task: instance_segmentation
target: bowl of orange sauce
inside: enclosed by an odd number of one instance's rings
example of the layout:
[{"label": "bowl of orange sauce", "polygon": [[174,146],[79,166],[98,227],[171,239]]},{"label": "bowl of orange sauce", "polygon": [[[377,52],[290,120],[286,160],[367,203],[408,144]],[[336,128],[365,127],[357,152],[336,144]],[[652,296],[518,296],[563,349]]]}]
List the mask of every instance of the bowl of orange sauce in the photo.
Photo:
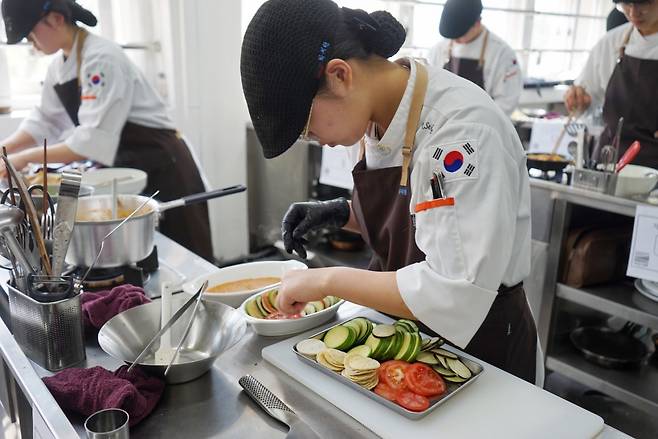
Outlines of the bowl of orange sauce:
[{"label": "bowl of orange sauce", "polygon": [[203,299],[223,303],[238,309],[244,301],[262,288],[278,283],[285,272],[296,269],[307,269],[308,267],[302,262],[294,260],[286,261],[262,261],[240,264],[222,268],[212,273],[201,276],[183,285],[184,292],[191,295],[195,294],[203,283],[208,280],[210,285],[204,294]]}]

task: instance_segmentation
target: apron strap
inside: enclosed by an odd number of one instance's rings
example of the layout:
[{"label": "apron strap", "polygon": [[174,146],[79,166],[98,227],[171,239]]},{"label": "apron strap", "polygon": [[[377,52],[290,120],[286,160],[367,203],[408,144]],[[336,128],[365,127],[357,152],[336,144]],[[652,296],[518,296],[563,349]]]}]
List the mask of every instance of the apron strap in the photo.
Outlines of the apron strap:
[{"label": "apron strap", "polygon": [[618,63],[624,56],[626,47],[630,40],[634,27],[632,26],[628,32],[626,34],[623,41],[622,45],[619,50],[619,54]]},{"label": "apron strap", "polygon": [[404,143],[402,151],[403,156],[403,160],[401,172],[400,187],[400,191],[406,191],[410,164],[415,141],[416,133],[423,105],[428,84],[428,73],[426,67],[418,62],[414,61],[416,66],[416,80],[413,92],[410,110],[408,115]]},{"label": "apron strap", "polygon": [[482,46],[478,64],[479,68],[482,69],[484,65],[484,59],[486,50],[488,43],[489,32],[487,28],[485,28],[484,31],[485,32],[484,39]]},{"label": "apron strap", "polygon": [[76,52],[76,75],[78,82],[78,86],[81,87],[82,82],[80,76],[81,70],[82,56],[82,52],[85,42],[87,38],[88,34],[87,30],[83,28],[79,28],[77,33]]}]

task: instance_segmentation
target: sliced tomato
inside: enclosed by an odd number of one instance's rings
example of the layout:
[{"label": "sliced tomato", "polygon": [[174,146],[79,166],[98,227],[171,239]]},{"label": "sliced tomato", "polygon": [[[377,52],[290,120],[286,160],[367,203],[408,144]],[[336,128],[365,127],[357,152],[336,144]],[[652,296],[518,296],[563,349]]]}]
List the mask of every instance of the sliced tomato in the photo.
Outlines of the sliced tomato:
[{"label": "sliced tomato", "polygon": [[272,313],[265,317],[265,319],[272,320],[273,320],[296,319],[301,317],[300,313],[290,315],[286,314],[280,311],[275,311],[277,312]]},{"label": "sliced tomato", "polygon": [[430,403],[428,398],[406,390],[401,390],[398,394],[395,400],[397,403],[408,410],[413,411],[419,412],[427,409]]},{"label": "sliced tomato", "polygon": [[397,360],[391,360],[383,363],[380,367],[378,372],[380,380],[394,390],[398,390],[406,388],[405,379],[405,373],[406,369],[410,364],[406,362]]},{"label": "sliced tomato", "polygon": [[374,392],[388,400],[395,401],[398,394],[398,392],[386,384],[381,382],[374,388]]},{"label": "sliced tomato", "polygon": [[405,372],[405,382],[409,390],[419,395],[430,397],[441,395],[446,391],[446,386],[444,380],[430,367],[422,363],[416,363],[408,366]]}]

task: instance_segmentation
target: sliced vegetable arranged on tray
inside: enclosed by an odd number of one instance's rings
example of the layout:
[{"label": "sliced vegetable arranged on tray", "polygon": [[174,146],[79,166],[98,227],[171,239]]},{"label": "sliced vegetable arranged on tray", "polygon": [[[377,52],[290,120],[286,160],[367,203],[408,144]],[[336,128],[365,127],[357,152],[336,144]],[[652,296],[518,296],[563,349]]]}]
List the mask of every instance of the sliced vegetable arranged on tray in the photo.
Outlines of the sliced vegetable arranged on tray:
[{"label": "sliced vegetable arranged on tray", "polygon": [[334,372],[367,389],[372,390],[380,396],[394,402],[408,410],[418,412],[426,410],[430,405],[431,399],[441,397],[447,390],[446,380],[457,385],[464,383],[473,376],[473,372],[452,352],[440,347],[445,341],[437,337],[422,338],[416,324],[412,320],[401,319],[392,324],[377,324],[364,317],[358,317],[340,325],[335,326],[313,338],[300,341],[296,346],[297,352]]},{"label": "sliced vegetable arranged on tray", "polygon": [[260,294],[252,299],[246,304],[245,309],[248,315],[255,318],[272,320],[285,319],[293,319],[298,318],[321,311],[338,303],[340,299],[333,296],[328,296],[320,301],[309,302],[299,314],[287,315],[281,312],[276,306],[276,300],[278,293],[278,289],[273,289]]}]

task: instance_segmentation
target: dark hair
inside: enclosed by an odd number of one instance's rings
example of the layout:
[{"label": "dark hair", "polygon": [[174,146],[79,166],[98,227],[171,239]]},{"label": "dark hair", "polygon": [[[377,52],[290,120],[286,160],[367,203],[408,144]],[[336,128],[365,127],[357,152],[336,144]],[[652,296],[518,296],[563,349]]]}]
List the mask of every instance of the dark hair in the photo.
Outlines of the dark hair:
[{"label": "dark hair", "polygon": [[[329,58],[347,60],[353,58],[364,60],[373,55],[389,58],[397,53],[403,45],[406,38],[406,32],[402,24],[398,21],[387,11],[376,11],[370,14],[360,9],[352,9],[343,7],[340,11],[340,17],[333,41],[333,49]],[[320,89],[324,89],[324,79],[321,79]]]}]

